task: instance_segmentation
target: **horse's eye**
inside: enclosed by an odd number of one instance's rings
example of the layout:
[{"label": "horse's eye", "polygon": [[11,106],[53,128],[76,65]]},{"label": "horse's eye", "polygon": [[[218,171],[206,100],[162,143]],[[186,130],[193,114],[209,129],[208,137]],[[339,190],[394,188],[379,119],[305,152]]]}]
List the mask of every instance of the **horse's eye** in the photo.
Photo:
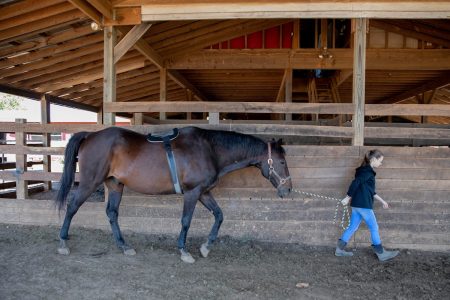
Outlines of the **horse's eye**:
[{"label": "horse's eye", "polygon": [[281,165],[285,165],[285,161],[281,160],[280,163]]}]

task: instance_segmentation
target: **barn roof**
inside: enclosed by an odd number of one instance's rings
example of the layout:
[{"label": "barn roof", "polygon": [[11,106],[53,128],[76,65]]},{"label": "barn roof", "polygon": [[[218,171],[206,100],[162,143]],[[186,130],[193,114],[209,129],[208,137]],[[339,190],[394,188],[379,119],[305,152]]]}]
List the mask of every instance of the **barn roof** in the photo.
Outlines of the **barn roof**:
[{"label": "barn roof", "polygon": [[[0,5],[0,90],[36,98],[45,93],[54,102],[96,111],[103,106],[103,25],[113,24],[118,25],[119,40],[131,30],[140,30],[145,32],[135,45],[117,62],[117,101],[160,101],[160,67],[164,66],[168,68],[167,101],[200,101],[279,102],[286,69],[293,69],[293,102],[308,102],[307,84],[311,74],[318,74],[318,89],[329,78],[335,79],[340,101],[352,103],[352,50],[349,43],[338,46],[333,42],[338,34],[349,34],[350,18],[362,15],[359,1],[334,1],[337,10],[331,11],[326,1],[314,1],[319,5],[313,9],[310,1],[289,1],[297,5],[287,12],[276,7],[288,1],[204,1],[72,0],[2,0]],[[448,1],[433,1],[423,5],[420,1],[394,1],[391,7],[378,1],[365,1],[365,16],[370,16],[366,71],[366,103],[419,103],[450,104],[450,6]],[[326,49],[320,46],[320,32],[325,27],[335,28]],[[428,122],[439,124],[450,124],[449,117],[429,117]],[[303,39],[308,44],[306,36],[312,36],[313,46],[303,47]],[[402,11],[405,2],[410,3],[409,12]],[[337,26],[338,21],[349,25],[343,29]],[[266,13],[259,7],[265,7],[272,13]],[[98,31],[93,24],[99,24]],[[411,121],[419,120],[410,116]]]}]

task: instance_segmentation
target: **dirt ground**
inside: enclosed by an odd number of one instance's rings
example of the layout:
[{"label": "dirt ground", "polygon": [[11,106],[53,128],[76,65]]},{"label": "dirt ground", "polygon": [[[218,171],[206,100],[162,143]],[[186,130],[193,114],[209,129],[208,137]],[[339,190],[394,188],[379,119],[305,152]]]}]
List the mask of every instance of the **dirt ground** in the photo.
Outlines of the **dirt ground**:
[{"label": "dirt ground", "polygon": [[[369,248],[357,248],[353,258],[338,258],[334,256],[332,247],[313,247],[295,244],[264,243],[247,240],[238,240],[222,235],[207,259],[201,258],[198,249],[203,240],[188,237],[189,250],[197,260],[194,264],[186,264],[180,260],[176,246],[176,236],[168,236],[125,233],[128,240],[137,250],[137,256],[125,256],[114,246],[111,233],[107,231],[71,227],[71,239],[69,243],[72,253],[68,256],[57,255],[58,228],[50,226],[38,227],[0,224],[0,299],[182,299],[425,299],[447,299],[450,294],[450,253],[437,253],[402,250],[400,256],[391,262],[379,263]],[[296,287],[300,283],[305,283],[304,287]]]}]

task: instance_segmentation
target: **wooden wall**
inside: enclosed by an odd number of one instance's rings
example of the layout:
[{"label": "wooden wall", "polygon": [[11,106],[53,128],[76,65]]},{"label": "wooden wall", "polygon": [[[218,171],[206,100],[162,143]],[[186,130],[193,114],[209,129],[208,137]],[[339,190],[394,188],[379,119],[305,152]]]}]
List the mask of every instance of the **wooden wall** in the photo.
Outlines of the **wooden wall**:
[{"label": "wooden wall", "polygon": [[[392,205],[390,210],[384,210],[377,202],[375,209],[383,242],[388,247],[446,251],[450,250],[450,148],[379,147],[385,154],[383,166],[377,170],[377,193]],[[333,224],[336,201],[307,197],[293,192],[288,199],[279,199],[271,185],[260,175],[258,169],[250,168],[227,175],[213,191],[223,211],[225,219],[219,236],[229,235],[240,238],[281,242],[333,246],[343,230]],[[286,146],[289,167],[293,180],[293,185],[296,189],[338,198],[344,197],[348,186],[354,175],[354,169],[358,166],[367,147],[339,146]],[[175,236],[179,233],[182,201],[180,196],[167,196],[149,197],[127,191],[120,209],[120,222],[123,229],[137,232],[170,234]],[[23,224],[60,224],[62,220],[57,214],[51,201],[5,199],[0,202],[0,222]],[[74,226],[84,226],[111,230],[104,211],[105,203],[85,203],[74,219]],[[190,235],[207,237],[213,221],[212,215],[199,204],[194,215]],[[366,226],[362,225],[351,242],[351,246],[365,247],[370,245],[370,238]]]}]

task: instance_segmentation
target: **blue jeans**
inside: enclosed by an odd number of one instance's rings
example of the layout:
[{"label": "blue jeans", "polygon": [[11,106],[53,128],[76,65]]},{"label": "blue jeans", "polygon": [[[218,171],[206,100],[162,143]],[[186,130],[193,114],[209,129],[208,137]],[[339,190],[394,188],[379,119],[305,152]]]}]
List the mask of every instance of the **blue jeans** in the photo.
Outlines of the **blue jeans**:
[{"label": "blue jeans", "polygon": [[352,212],[350,220],[350,226],[343,233],[341,239],[342,240],[347,243],[355,232],[357,231],[362,220],[364,220],[368,227],[371,235],[372,245],[380,245],[381,241],[378,230],[378,226],[374,212],[372,209],[364,208],[352,207]]}]

